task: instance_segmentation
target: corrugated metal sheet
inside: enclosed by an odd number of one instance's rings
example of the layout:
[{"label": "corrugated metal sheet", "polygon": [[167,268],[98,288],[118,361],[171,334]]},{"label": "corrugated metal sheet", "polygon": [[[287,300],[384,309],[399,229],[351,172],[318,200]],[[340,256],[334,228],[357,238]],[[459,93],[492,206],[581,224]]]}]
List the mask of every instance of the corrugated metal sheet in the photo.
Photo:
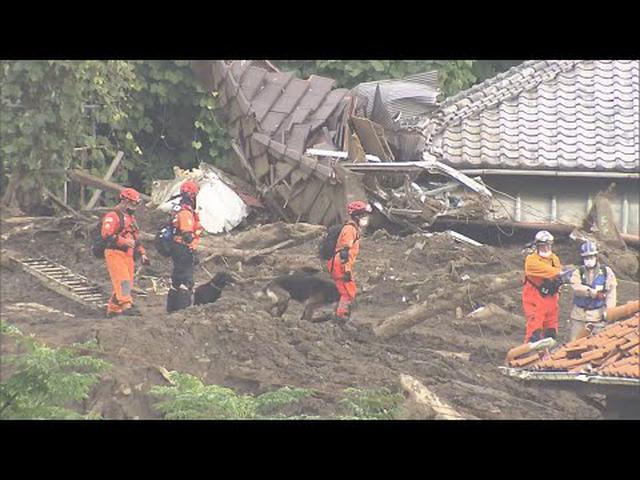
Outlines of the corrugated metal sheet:
[{"label": "corrugated metal sheet", "polygon": [[513,168],[597,171],[640,171],[640,125],[639,61],[582,61],[565,60],[561,61],[529,61],[446,100],[428,121],[424,130],[427,135],[427,151],[442,156],[444,161],[456,167]]},{"label": "corrugated metal sheet", "polygon": [[360,99],[365,102],[365,112],[367,117],[371,116],[377,87],[379,87],[382,100],[389,113],[394,116],[400,113],[406,117],[419,116],[433,110],[437,104],[437,97],[439,93],[437,71],[432,71],[413,75],[399,80],[387,80],[361,83],[353,89]]}]

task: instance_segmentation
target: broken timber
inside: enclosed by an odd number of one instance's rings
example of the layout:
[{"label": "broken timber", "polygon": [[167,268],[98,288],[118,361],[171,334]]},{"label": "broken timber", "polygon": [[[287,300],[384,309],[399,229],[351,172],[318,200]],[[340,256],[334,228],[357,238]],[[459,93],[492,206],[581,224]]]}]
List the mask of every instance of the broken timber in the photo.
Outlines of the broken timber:
[{"label": "broken timber", "polygon": [[[70,180],[80,183],[80,184],[90,186],[101,190],[110,191],[118,194],[124,187],[120,184],[99,178],[81,169],[70,169],[67,174]],[[140,195],[143,200],[147,202],[152,201],[151,197],[142,193]]]},{"label": "broken timber", "polygon": [[470,298],[479,297],[485,297],[486,295],[522,286],[522,273],[518,271],[512,271],[501,275],[484,275],[471,280],[451,291],[444,297],[440,292],[436,292],[428,297],[426,301],[411,307],[387,319],[373,329],[376,337],[389,338],[424,321],[430,317],[453,310],[461,304],[468,302]]},{"label": "broken timber", "polygon": [[107,299],[100,287],[83,276],[78,274],[63,266],[44,257],[36,258],[26,258],[20,259],[9,256],[9,260],[18,265],[22,270],[38,279],[43,285],[50,289],[83,306],[96,310],[102,310],[106,305]]}]

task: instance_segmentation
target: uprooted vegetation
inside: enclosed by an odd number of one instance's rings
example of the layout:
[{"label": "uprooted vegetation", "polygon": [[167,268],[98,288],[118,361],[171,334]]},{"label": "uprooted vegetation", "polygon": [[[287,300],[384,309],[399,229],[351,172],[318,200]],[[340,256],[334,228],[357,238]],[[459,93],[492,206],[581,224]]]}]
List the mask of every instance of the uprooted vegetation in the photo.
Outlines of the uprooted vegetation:
[{"label": "uprooted vegetation", "polygon": [[[324,270],[317,256],[317,236],[304,237],[304,227],[273,224],[224,236],[209,237],[203,244],[213,249],[201,256],[212,256],[203,266],[210,273],[231,269],[243,279],[234,286],[226,287],[217,303],[193,307],[170,315],[165,314],[166,289],[171,264],[149,247],[153,263],[138,273],[136,301],[143,313],[142,317],[108,320],[43,287],[37,280],[16,270],[2,269],[2,319],[54,347],[92,341],[99,347],[90,354],[111,364],[77,411],[94,413],[108,419],[141,418],[164,418],[177,412],[156,408],[163,399],[152,393],[174,391],[162,371],[175,371],[196,378],[203,391],[226,392],[228,399],[242,399],[252,416],[285,416],[299,418],[441,418],[407,398],[396,405],[402,374],[417,380],[434,396],[456,412],[456,418],[504,419],[509,418],[600,418],[599,405],[586,397],[566,391],[543,389],[502,375],[497,369],[509,349],[522,342],[524,327],[518,287],[490,293],[470,291],[464,298],[450,293],[484,276],[504,275],[522,268],[522,245],[478,247],[459,242],[447,233],[398,237],[381,230],[364,236],[355,274],[359,290],[354,319],[359,328],[354,335],[329,322],[315,324],[298,320],[303,307],[293,301],[282,319],[272,318],[253,294],[275,276],[303,268]],[[103,262],[91,257],[80,230],[52,219],[48,232],[35,228],[14,232],[2,245],[24,256],[46,256],[95,281],[107,292],[111,290]],[[389,337],[376,335],[375,328],[389,318],[435,295],[452,303]],[[313,392],[277,409],[262,411],[255,403],[280,392]],[[638,285],[632,276],[620,273],[619,303],[637,298]],[[560,239],[555,247],[564,263],[579,263],[575,243]],[[560,339],[568,336],[567,320],[571,305],[571,294],[561,295]],[[157,223],[156,215],[142,212],[142,228],[152,232]],[[491,305],[495,315],[480,317],[467,315],[481,305]],[[210,279],[204,269],[197,269],[196,284]],[[297,239],[281,248],[272,249],[292,238]]]}]

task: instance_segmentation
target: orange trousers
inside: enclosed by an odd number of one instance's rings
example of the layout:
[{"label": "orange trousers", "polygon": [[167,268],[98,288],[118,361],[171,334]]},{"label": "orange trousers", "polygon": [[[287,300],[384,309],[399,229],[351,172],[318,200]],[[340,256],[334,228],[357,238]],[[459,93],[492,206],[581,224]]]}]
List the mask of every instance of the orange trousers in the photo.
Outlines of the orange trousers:
[{"label": "orange trousers", "polygon": [[357,291],[356,283],[353,279],[346,283],[343,279],[345,271],[338,254],[332,259],[327,261],[327,267],[334,281],[340,297],[336,310],[336,316],[342,319],[348,318],[350,314],[350,306],[355,298]]},{"label": "orange trousers", "polygon": [[113,293],[108,302],[107,309],[107,313],[119,313],[131,307],[133,303],[132,292],[134,277],[134,258],[123,251],[111,249],[105,249],[105,255],[106,265],[109,273],[113,288]]},{"label": "orange trousers", "polygon": [[558,330],[559,305],[559,293],[549,296],[543,297],[535,287],[528,283],[524,284],[522,296],[522,303],[526,321],[525,342],[528,342],[532,334],[537,330],[543,330],[551,329]]}]

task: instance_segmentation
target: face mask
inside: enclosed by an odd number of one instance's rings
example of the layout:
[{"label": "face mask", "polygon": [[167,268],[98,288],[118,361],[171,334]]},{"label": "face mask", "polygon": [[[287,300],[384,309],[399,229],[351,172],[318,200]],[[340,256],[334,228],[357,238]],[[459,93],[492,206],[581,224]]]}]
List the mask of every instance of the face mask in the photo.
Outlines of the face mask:
[{"label": "face mask", "polygon": [[543,251],[538,251],[538,253],[541,257],[545,258],[549,258],[551,256],[552,252],[551,250],[547,250],[549,251],[541,252]]},{"label": "face mask", "polygon": [[360,227],[364,228],[365,227],[368,225],[369,221],[368,217],[365,216],[365,217],[359,219],[359,223]]},{"label": "face mask", "polygon": [[586,268],[594,268],[596,264],[596,258],[585,258],[584,260],[584,264]]}]

